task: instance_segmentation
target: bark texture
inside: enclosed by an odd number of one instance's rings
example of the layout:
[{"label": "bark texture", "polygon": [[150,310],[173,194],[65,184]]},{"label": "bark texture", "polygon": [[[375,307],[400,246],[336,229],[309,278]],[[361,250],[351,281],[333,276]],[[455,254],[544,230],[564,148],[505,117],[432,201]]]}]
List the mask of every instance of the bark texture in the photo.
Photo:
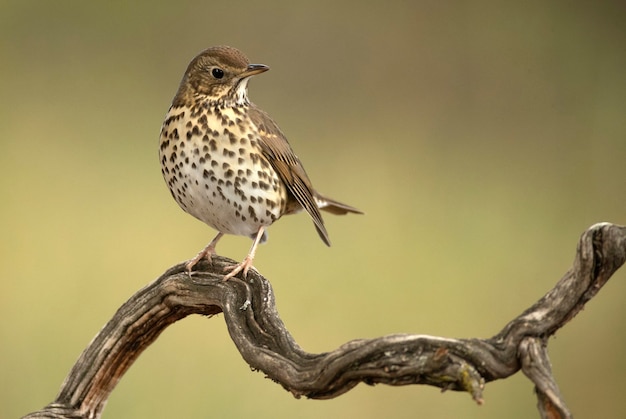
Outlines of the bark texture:
[{"label": "bark texture", "polygon": [[226,258],[214,257],[213,264],[199,264],[199,270],[190,277],[182,264],[172,267],[159,278],[136,293],[122,306],[83,352],[65,380],[56,399],[42,410],[29,414],[24,418],[99,418],[109,396],[122,376],[142,352],[171,324],[191,314],[212,315],[223,312],[230,335],[244,359],[253,369],[260,370],[295,396],[322,399],[337,397],[360,383],[393,385],[426,384],[448,390],[467,391],[478,404],[482,403],[482,391],[487,382],[508,377],[520,370],[535,384],[540,418],[571,418],[570,414],[553,377],[547,352],[548,338],[576,315],[626,260],[626,228],[604,222],[592,226],[581,235],[573,265],[547,294],[509,323],[496,335],[487,339],[455,339],[423,335],[398,334],[350,341],[331,352],[317,354],[307,353],[298,346],[280,319],[275,307],[274,295],[269,281],[252,270],[246,280],[235,278],[222,282],[224,267],[235,262]]}]

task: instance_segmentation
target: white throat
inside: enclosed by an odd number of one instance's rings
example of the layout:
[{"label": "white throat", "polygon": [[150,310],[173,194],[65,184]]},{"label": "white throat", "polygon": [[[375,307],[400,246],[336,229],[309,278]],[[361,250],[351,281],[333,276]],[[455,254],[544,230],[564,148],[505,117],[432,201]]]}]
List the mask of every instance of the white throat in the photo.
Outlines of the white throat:
[{"label": "white throat", "polygon": [[247,93],[247,86],[249,78],[247,77],[246,77],[239,82],[237,86],[236,95],[236,104],[239,105],[245,105],[249,103],[249,101]]}]

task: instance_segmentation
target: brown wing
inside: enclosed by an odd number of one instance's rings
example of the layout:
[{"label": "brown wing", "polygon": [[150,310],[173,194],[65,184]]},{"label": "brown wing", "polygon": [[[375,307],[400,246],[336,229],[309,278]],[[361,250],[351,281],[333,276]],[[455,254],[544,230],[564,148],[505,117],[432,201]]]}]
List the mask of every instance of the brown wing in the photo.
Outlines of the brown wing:
[{"label": "brown wing", "polygon": [[300,161],[291,148],[286,138],[272,119],[266,113],[252,105],[248,112],[251,119],[258,129],[260,136],[260,145],[263,153],[286,186],[288,190],[311,217],[318,233],[323,241],[330,247],[330,241],[315,199],[315,192],[307,175]]}]

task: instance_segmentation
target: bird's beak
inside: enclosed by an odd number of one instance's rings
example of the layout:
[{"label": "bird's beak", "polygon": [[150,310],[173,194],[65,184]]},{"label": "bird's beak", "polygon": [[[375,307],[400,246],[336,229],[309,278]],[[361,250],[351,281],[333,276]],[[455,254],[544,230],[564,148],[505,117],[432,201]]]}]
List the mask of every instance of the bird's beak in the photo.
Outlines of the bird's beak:
[{"label": "bird's beak", "polygon": [[265,71],[269,70],[269,67],[265,65],[261,64],[249,64],[246,70],[240,75],[243,77],[248,77],[265,72]]}]

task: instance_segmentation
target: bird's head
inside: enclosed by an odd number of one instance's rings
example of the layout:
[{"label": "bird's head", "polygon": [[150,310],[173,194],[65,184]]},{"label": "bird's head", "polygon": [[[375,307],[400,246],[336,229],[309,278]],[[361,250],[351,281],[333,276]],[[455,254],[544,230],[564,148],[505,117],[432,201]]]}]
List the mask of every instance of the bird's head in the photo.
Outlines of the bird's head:
[{"label": "bird's head", "polygon": [[216,46],[203,51],[194,58],[189,64],[174,100],[174,104],[187,104],[197,99],[206,100],[212,103],[230,106],[243,105],[249,103],[247,92],[247,84],[251,76],[267,71],[270,67],[260,64],[250,64],[246,56],[240,51],[234,48],[226,46]]}]

